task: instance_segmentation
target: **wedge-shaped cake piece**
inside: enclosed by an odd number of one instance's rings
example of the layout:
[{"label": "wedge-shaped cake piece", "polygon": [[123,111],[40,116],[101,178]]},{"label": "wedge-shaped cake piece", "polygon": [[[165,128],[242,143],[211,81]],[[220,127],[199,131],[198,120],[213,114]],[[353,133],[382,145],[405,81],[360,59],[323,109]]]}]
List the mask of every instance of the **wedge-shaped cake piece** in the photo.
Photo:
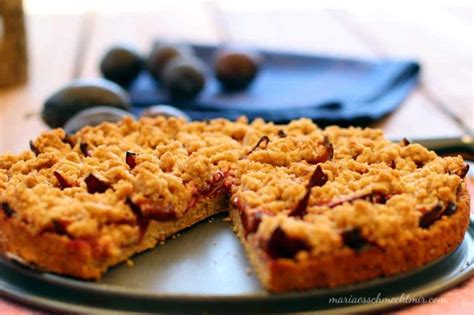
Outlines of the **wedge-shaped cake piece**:
[{"label": "wedge-shaped cake piece", "polygon": [[115,124],[105,123],[95,127],[86,127],[72,136],[59,129],[44,133],[30,143],[31,150],[18,155],[6,154],[0,156],[0,252],[13,254],[44,270],[84,279],[97,279],[109,268],[155,245],[167,237],[216,213],[229,210],[234,226],[263,285],[271,291],[280,291],[342,285],[393,274],[416,268],[452,251],[462,240],[468,224],[469,200],[463,179],[468,169],[460,157],[441,158],[417,144],[388,142],[379,130],[330,127],[322,130],[305,118],[285,125],[275,125],[258,119],[249,124],[245,118],[232,122],[223,119],[188,123],[172,118],[127,119]]},{"label": "wedge-shaped cake piece", "polygon": [[222,121],[216,121],[210,124],[202,123],[186,124],[182,121],[174,119],[144,119],[139,122],[128,118],[117,124],[106,123],[96,127],[85,128],[74,135],[67,135],[60,129],[44,133],[30,144],[31,151],[16,155],[7,154],[0,157],[0,194],[2,210],[0,214],[0,246],[2,251],[12,253],[48,271],[86,279],[98,279],[109,267],[126,260],[136,253],[153,247],[161,240],[201,220],[228,208],[228,184],[225,174],[238,159],[243,149],[239,142],[219,131],[229,123]]},{"label": "wedge-shaped cake piece", "polygon": [[272,291],[302,290],[317,287],[331,287],[358,282],[381,276],[388,276],[417,268],[454,250],[462,241],[469,222],[469,197],[464,180],[468,167],[459,157],[441,157],[417,144],[410,144],[406,139],[400,143],[390,143],[379,130],[329,127],[322,131],[313,127],[305,137],[294,135],[289,127],[285,139],[271,138],[265,146],[253,151],[237,163],[236,183],[232,187],[230,214],[249,257],[262,283]]}]

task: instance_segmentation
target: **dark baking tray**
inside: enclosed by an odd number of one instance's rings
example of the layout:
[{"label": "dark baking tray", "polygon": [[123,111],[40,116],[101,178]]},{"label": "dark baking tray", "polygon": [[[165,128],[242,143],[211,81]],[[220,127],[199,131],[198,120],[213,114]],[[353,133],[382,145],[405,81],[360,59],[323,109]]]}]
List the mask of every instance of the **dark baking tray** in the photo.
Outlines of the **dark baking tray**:
[{"label": "dark baking tray", "polygon": [[413,298],[430,296],[452,287],[473,275],[474,244],[473,240],[474,228],[472,223],[462,244],[452,253],[420,269],[392,277],[373,280],[359,284],[330,289],[319,289],[302,292],[271,294],[264,290],[251,272],[240,244],[232,231],[228,222],[223,221],[224,215],[219,215],[209,222],[205,221],[181,233],[179,237],[169,240],[163,245],[135,257],[133,268],[123,264],[112,269],[98,282],[87,282],[34,270],[12,260],[4,259],[0,260],[0,294],[15,300],[52,311],[113,314],[135,312],[210,312],[226,313],[241,312],[290,312],[321,311],[333,313],[366,312],[396,307],[399,303],[374,302],[370,304],[329,304],[329,298],[347,297],[386,298],[404,295]]},{"label": "dark baking tray", "polygon": [[[282,123],[296,118],[307,117],[322,125],[334,124],[345,125],[365,125],[378,120],[394,111],[403,101],[409,92],[417,85],[420,67],[416,62],[408,60],[386,59],[372,60],[261,50],[263,57],[261,71],[251,86],[246,91],[235,93],[223,93],[210,70],[207,76],[207,85],[196,100],[171,100],[163,89],[144,71],[134,83],[130,86],[129,90],[135,113],[139,113],[145,107],[156,104],[171,104],[185,111],[192,119],[203,120],[221,117],[233,119],[244,114],[251,119],[260,117],[266,120]],[[200,58],[212,69],[213,59],[217,46],[192,44],[195,54]]]}]

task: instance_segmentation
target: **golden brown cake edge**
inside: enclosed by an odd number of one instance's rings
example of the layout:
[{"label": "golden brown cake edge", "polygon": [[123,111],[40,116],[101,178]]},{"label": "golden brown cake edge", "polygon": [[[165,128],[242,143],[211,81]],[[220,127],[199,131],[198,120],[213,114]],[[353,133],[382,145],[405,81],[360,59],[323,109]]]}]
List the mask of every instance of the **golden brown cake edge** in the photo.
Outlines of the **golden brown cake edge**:
[{"label": "golden brown cake edge", "polygon": [[168,237],[226,209],[228,200],[226,196],[217,195],[200,200],[192,210],[187,212],[177,221],[161,221],[151,220],[141,242],[121,249],[121,255],[108,257],[98,256],[94,249],[94,243],[86,240],[70,239],[66,236],[48,232],[40,235],[35,235],[23,228],[22,224],[9,218],[0,210],[0,252],[4,254],[10,253],[20,257],[26,262],[39,269],[44,269],[48,271],[77,278],[92,280],[97,280],[111,267],[130,259],[133,255],[155,247],[157,243],[164,240]]},{"label": "golden brown cake edge", "polygon": [[321,287],[333,287],[361,282],[383,276],[390,276],[415,269],[427,264],[455,250],[463,240],[469,224],[470,214],[470,196],[464,181],[457,202],[458,207],[456,212],[449,217],[443,217],[426,230],[420,230],[411,240],[384,248],[373,247],[360,251],[353,250],[345,247],[332,254],[327,254],[320,257],[311,257],[302,261],[281,258],[273,260],[269,259],[257,243],[245,238],[238,208],[231,206],[230,214],[236,233],[245,247],[245,251],[254,269],[257,276],[266,288],[273,292],[281,292],[293,290],[302,290]]}]

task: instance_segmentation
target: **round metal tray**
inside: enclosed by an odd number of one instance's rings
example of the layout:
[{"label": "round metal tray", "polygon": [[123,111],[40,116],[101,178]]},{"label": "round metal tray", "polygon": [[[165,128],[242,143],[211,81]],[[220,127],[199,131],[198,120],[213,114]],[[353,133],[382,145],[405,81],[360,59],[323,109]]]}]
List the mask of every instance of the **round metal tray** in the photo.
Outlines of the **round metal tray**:
[{"label": "round metal tray", "polygon": [[[373,311],[395,307],[405,303],[403,299],[393,300],[388,304],[385,299],[401,297],[412,299],[431,296],[456,285],[474,274],[474,227],[472,222],[463,242],[455,251],[419,269],[391,277],[377,279],[359,284],[334,288],[276,294],[266,293],[252,273],[239,242],[231,230],[229,223],[223,221],[224,215],[219,215],[207,222],[201,222],[194,227],[182,232],[180,236],[169,240],[163,245],[135,257],[133,267],[123,264],[112,269],[98,282],[87,282],[39,271],[9,259],[0,259],[0,295],[31,305],[47,309],[52,311],[108,314],[146,312],[182,312],[186,311],[201,312],[289,312],[321,311],[328,313],[345,313]],[[359,298],[372,299],[370,304],[333,303],[339,298],[350,298],[353,302]]]}]

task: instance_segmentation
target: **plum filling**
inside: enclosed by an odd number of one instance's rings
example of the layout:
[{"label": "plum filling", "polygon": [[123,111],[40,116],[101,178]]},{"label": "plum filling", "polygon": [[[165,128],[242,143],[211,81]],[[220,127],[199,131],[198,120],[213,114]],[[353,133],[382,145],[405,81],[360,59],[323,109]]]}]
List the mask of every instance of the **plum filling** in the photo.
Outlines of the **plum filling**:
[{"label": "plum filling", "polygon": [[396,164],[395,160],[391,160],[389,164],[388,164],[390,168],[395,169],[396,169]]},{"label": "plum filling", "polygon": [[402,141],[401,140],[403,146],[407,146],[411,144],[409,140],[407,138],[403,138]]},{"label": "plum filling", "polygon": [[39,149],[35,146],[32,140],[29,143],[30,149],[37,157],[40,153]]},{"label": "plum filling", "polygon": [[332,159],[334,155],[334,148],[332,144],[327,137],[324,137],[324,141],[323,144],[324,148],[324,152],[316,157],[306,162],[313,164],[323,163]]},{"label": "plum filling", "polygon": [[147,218],[156,220],[161,221],[167,221],[177,219],[178,216],[176,212],[172,206],[163,206],[150,203],[144,203],[139,205],[143,215]]},{"label": "plum filling", "polygon": [[323,171],[319,164],[317,166],[310,179],[308,183],[306,188],[306,192],[302,199],[301,199],[293,210],[289,214],[289,216],[298,217],[303,217],[307,212],[307,208],[309,200],[311,193],[311,189],[314,187],[320,187],[324,185],[328,181],[328,177]]},{"label": "plum filling", "polygon": [[367,243],[366,240],[362,237],[360,228],[354,228],[349,230],[342,232],[341,236],[343,241],[344,245],[350,248],[355,250],[359,250],[364,247]]},{"label": "plum filling", "polygon": [[90,152],[88,148],[88,144],[86,143],[80,143],[79,147],[80,149],[80,150],[85,157],[89,157],[91,156]]},{"label": "plum filling", "polygon": [[6,216],[8,218],[12,217],[15,213],[15,211],[10,207],[8,203],[4,202],[0,204],[0,208],[2,209]]},{"label": "plum filling", "polygon": [[287,136],[287,135],[283,130],[279,130],[278,133],[277,133],[280,138],[286,138]]},{"label": "plum filling", "polygon": [[73,148],[75,144],[70,135],[69,134],[65,134],[64,138],[62,140],[65,144],[69,144],[71,148]]},{"label": "plum filling", "polygon": [[217,195],[223,193],[228,193],[230,188],[228,183],[226,183],[225,173],[219,171],[212,175],[211,180],[207,182],[207,186],[203,188],[199,191],[201,195],[206,196],[212,196]]},{"label": "plum filling", "polygon": [[415,164],[417,168],[421,168],[423,167],[425,163],[422,161],[414,161]]},{"label": "plum filling", "polygon": [[73,185],[66,180],[62,175],[62,174],[57,171],[54,171],[53,174],[57,180],[60,188],[62,190],[66,188],[69,188],[73,186]]},{"label": "plum filling", "polygon": [[250,213],[246,211],[240,211],[240,217],[242,224],[244,232],[244,236],[247,238],[248,235],[255,233],[258,229],[259,225],[260,225],[263,214],[259,211],[253,212],[255,213]]},{"label": "plum filling", "polygon": [[235,197],[232,201],[232,204],[238,209],[243,229],[244,235],[246,237],[251,234],[256,233],[264,215],[270,215],[272,214],[262,209],[258,209],[252,210],[247,209],[243,203],[239,198]]},{"label": "plum filling", "polygon": [[330,201],[330,202],[326,204],[329,208],[333,208],[342,204],[346,202],[352,202],[356,200],[365,200],[374,203],[381,204],[385,204],[388,200],[390,197],[389,195],[381,191],[374,190],[372,192],[364,194],[356,194],[348,196],[345,197],[337,200]]},{"label": "plum filling", "polygon": [[468,172],[470,167],[469,164],[465,163],[463,166],[463,167],[458,175],[461,179],[464,179]]},{"label": "plum filling", "polygon": [[300,239],[288,236],[281,227],[277,227],[273,232],[268,240],[266,244],[266,251],[269,256],[273,259],[284,258],[293,258],[300,251],[305,250],[309,250],[310,246],[304,241]]},{"label": "plum filling", "polygon": [[267,146],[270,141],[269,137],[267,136],[262,136],[256,144],[247,154],[248,155],[249,155],[255,151],[255,150],[259,148],[262,143],[266,146],[265,147]]},{"label": "plum filling", "polygon": [[369,201],[373,203],[382,204],[386,204],[386,203],[390,197],[385,193],[381,191],[375,190],[373,191],[365,197],[365,200]]},{"label": "plum filling", "polygon": [[127,151],[126,153],[125,160],[127,165],[133,170],[136,166],[136,156],[137,154],[133,152]]},{"label": "plum filling", "polygon": [[451,202],[449,202],[446,207],[445,212],[444,210],[444,215],[450,216],[455,213],[457,209],[457,205],[455,203]]},{"label": "plum filling", "polygon": [[71,222],[64,220],[56,219],[52,221],[53,223],[53,228],[55,233],[61,235],[67,235],[67,228],[70,223]]},{"label": "plum filling", "polygon": [[85,179],[85,184],[86,182],[88,192],[92,194],[97,193],[101,193],[105,192],[109,187],[110,189],[110,184],[105,182],[101,180],[91,173]]},{"label": "plum filling", "polygon": [[443,207],[439,204],[434,207],[434,208],[422,215],[420,219],[419,224],[420,227],[425,229],[430,227],[433,223],[441,217],[443,211]]},{"label": "plum filling", "polygon": [[142,240],[145,233],[149,224],[150,219],[145,217],[142,212],[139,206],[132,201],[128,196],[125,203],[128,205],[135,216],[137,225],[138,225],[140,233],[140,241]]},{"label": "plum filling", "polygon": [[450,216],[451,215],[455,213],[457,209],[457,205],[453,202],[449,202],[445,205],[442,204],[444,203],[439,203],[429,211],[423,214],[419,222],[419,227],[425,229],[429,228],[432,224],[438,220],[444,215]]},{"label": "plum filling", "polygon": [[140,205],[132,201],[128,196],[125,202],[128,205],[135,216],[137,225],[138,225],[140,233],[140,241],[142,240],[150,223],[151,218],[152,219],[160,221],[165,221],[172,220],[177,218],[177,213],[170,207],[162,207],[150,204],[141,203]]},{"label": "plum filling", "polygon": [[40,232],[40,234],[47,233],[53,233],[59,235],[63,235],[72,238],[67,232],[67,228],[71,223],[70,221],[62,219],[52,219],[51,224],[49,224],[43,228]]}]

